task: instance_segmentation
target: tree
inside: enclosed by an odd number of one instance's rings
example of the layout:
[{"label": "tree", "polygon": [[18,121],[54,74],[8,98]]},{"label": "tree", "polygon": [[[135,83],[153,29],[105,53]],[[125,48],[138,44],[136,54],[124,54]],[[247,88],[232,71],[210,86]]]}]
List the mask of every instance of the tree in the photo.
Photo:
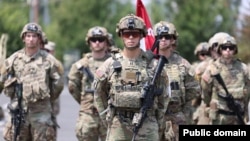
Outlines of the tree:
[{"label": "tree", "polygon": [[9,38],[8,42],[7,43],[7,57],[14,52],[22,48],[23,46],[22,39],[21,41],[20,34],[23,27],[28,21],[28,6],[23,3],[23,2],[11,0],[11,1],[6,0],[2,0],[0,6],[1,11],[0,14],[0,34],[3,33],[4,33],[8,34]]},{"label": "tree", "polygon": [[[74,2],[70,1],[62,1],[53,5],[51,5],[55,3],[51,3],[50,8],[51,6],[51,16],[52,21],[51,25],[47,26],[45,30],[49,40],[55,41],[60,48],[57,52],[60,59],[64,53],[68,50],[77,49],[81,52],[88,52],[89,48],[86,44],[85,40],[86,34],[88,29],[94,26],[100,26],[107,27],[108,31],[112,33],[115,39],[118,37],[115,33],[116,23],[118,23],[120,18],[132,12],[132,13],[136,12],[134,6],[128,1],[121,3],[118,1],[111,0],[93,1],[83,1],[79,0]],[[122,44],[119,42],[115,42],[119,45]]]},{"label": "tree", "polygon": [[[205,1],[197,0],[170,0],[166,1],[158,0],[160,5],[166,5],[164,10],[165,16],[160,20],[165,20],[174,23],[176,27],[179,34],[178,45],[177,49],[180,53],[180,54],[186,58],[191,62],[195,60],[195,56],[193,55],[193,51],[197,44],[201,42],[207,41],[208,43],[209,38],[217,32],[221,32],[222,31],[231,34],[234,32],[236,25],[237,14],[239,2],[232,0],[221,1],[215,0],[209,0]],[[151,12],[159,13],[155,7],[155,11]],[[154,20],[155,13],[153,13],[152,15]],[[159,8],[160,11],[163,8]]]}]

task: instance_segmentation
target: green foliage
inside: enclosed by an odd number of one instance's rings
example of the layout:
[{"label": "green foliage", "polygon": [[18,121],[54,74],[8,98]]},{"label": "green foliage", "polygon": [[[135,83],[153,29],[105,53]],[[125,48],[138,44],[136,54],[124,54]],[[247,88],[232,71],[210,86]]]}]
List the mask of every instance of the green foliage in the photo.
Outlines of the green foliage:
[{"label": "green foliage", "polygon": [[[85,39],[88,29],[94,26],[102,26],[107,28],[109,32],[113,34],[115,41],[119,40],[115,32],[116,25],[119,21],[120,18],[132,12],[134,13],[135,9],[129,2],[124,3],[120,3],[119,1],[110,0],[92,1],[87,1],[77,0],[73,2],[65,0],[57,5],[50,5],[52,10],[51,12],[52,22],[45,30],[47,35],[49,39],[54,40],[61,49],[57,51],[59,58],[68,50],[76,49],[83,53],[88,52],[89,48],[86,43]],[[120,46],[122,44],[119,42],[115,42]]]},{"label": "green foliage", "polygon": [[208,42],[211,36],[218,32],[227,32],[230,34],[234,35],[233,33],[236,26],[236,18],[238,5],[237,1],[229,0],[221,1],[223,0],[209,0],[205,1],[199,0],[174,0],[162,1],[158,0],[160,1],[159,6],[158,12],[156,7],[152,14],[154,21],[158,22],[159,20],[157,13],[159,13],[164,10],[162,10],[162,5],[165,5],[165,15],[160,20],[165,20],[174,23],[179,34],[178,45],[177,49],[180,53],[180,54],[191,62],[197,58],[193,55],[193,51],[198,43],[206,41]]},{"label": "green foliage", "polygon": [[23,46],[22,40],[21,40],[20,36],[19,36],[24,24],[26,23],[28,18],[28,14],[27,5],[23,5],[23,3],[10,1],[11,2],[1,2],[0,7],[1,10],[0,15],[0,34],[3,33],[7,33],[9,37],[9,39],[7,45],[7,56],[8,56],[14,52],[22,48]]}]

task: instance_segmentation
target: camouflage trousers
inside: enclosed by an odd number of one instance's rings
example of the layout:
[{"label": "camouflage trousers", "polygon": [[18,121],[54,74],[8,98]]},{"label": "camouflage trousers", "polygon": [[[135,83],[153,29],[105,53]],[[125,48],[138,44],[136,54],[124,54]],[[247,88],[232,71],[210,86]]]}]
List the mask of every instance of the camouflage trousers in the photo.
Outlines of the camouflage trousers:
[{"label": "camouflage trousers", "polygon": [[165,125],[164,129],[164,133],[160,140],[163,141],[179,141],[179,125],[184,125],[189,124],[188,122],[189,120],[187,116],[186,118],[186,116],[181,110],[180,112],[174,113],[167,113],[165,116],[165,122],[166,120],[164,127]]},{"label": "camouflage trousers", "polygon": [[[131,141],[133,136],[133,131],[132,131],[134,126],[131,125],[131,123],[126,123],[126,121],[124,121],[116,115],[113,119],[111,123],[109,123],[108,128],[107,138],[106,141]],[[158,130],[159,127],[156,119],[155,116],[148,116],[143,123],[142,127],[140,128],[135,140],[138,141],[159,141],[159,137]]]},{"label": "camouflage trousers", "polygon": [[[27,114],[25,117],[25,123],[23,123],[21,124],[20,133],[18,137],[17,136],[17,141],[56,141],[56,137],[55,128],[54,124],[51,119],[51,113],[41,113],[37,114]],[[3,135],[5,140],[8,141],[13,141],[14,131],[14,127],[11,122],[11,118],[10,116],[6,119],[8,120],[3,131]]]},{"label": "camouflage trousers", "polygon": [[100,140],[101,141],[105,141],[106,137],[107,130],[104,126],[101,119],[100,118],[98,114],[91,114],[80,112],[79,118],[78,118],[75,130],[78,141],[98,141],[99,138]]}]

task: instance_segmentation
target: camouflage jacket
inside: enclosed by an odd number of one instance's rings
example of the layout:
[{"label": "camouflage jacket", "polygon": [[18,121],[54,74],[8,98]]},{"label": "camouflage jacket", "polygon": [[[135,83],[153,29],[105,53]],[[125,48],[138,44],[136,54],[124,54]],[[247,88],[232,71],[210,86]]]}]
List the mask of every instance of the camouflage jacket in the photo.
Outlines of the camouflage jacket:
[{"label": "camouflage jacket", "polygon": [[185,104],[186,102],[190,101],[195,98],[200,96],[200,86],[199,84],[190,73],[191,73],[190,70],[191,66],[190,63],[176,52],[173,52],[171,56],[168,58],[169,64],[167,64],[165,68],[168,75],[171,88],[171,95],[172,99],[170,100],[175,100],[181,98],[181,99],[182,100],[177,102],[181,102],[181,104]]},{"label": "camouflage jacket", "polygon": [[72,65],[68,75],[68,86],[70,94],[74,97],[74,98],[81,106],[80,110],[83,111],[88,112],[92,112],[93,107],[94,109],[93,96],[94,88],[92,87],[92,83],[94,82],[91,82],[89,77],[86,73],[85,74],[83,69],[84,67],[89,69],[91,74],[94,76],[94,73],[97,68],[108,58],[111,56],[108,54],[101,59],[94,59],[91,54],[92,53],[86,53],[83,58],[76,62]]},{"label": "camouflage jacket", "polygon": [[226,96],[225,95],[226,93],[222,87],[213,76],[219,73],[224,81],[227,88],[229,92],[239,104],[240,102],[243,110],[244,108],[247,114],[247,103],[249,98],[250,76],[249,71],[246,65],[242,62],[237,59],[232,60],[231,63],[225,63],[225,61],[220,58],[216,60],[211,62],[205,71],[202,76],[201,83],[201,84],[203,91],[203,95],[204,102],[208,105],[212,103],[210,102],[214,102],[217,106],[215,106],[219,109],[225,110],[228,111],[232,111],[228,107],[225,100],[221,98],[219,98],[218,94]]},{"label": "camouflage jacket", "polygon": [[33,103],[40,100],[48,98],[53,101],[53,100],[57,99],[63,89],[64,84],[63,79],[63,75],[64,71],[62,66],[58,62],[55,57],[45,51],[40,50],[34,55],[30,57],[25,54],[25,49],[21,49],[6,59],[4,67],[1,72],[2,74],[1,79],[1,83],[4,84],[4,93],[12,99],[16,97],[14,90],[14,85],[17,81],[17,83],[22,83],[23,87],[22,95],[23,99],[26,103]]},{"label": "camouflage jacket", "polygon": [[[99,112],[103,112],[109,104],[113,104],[114,108],[118,108],[119,106],[124,105],[134,107],[132,108],[123,108],[123,110],[132,110],[135,112],[139,112],[138,109],[134,110],[136,106],[140,106],[138,101],[142,93],[141,92],[142,88],[146,82],[152,78],[154,70],[157,64],[157,60],[152,60],[151,62],[147,62],[146,54],[142,51],[141,55],[137,58],[132,60],[125,57],[120,53],[116,54],[116,58],[112,57],[105,61],[97,70],[95,74],[96,76],[94,84],[96,89],[94,97],[95,103]],[[168,85],[167,76],[164,70],[162,71],[161,77],[157,78],[155,85],[157,89],[161,89],[163,90],[161,95],[156,97],[152,110],[158,121],[158,122],[162,122],[165,112],[167,108],[168,94],[166,88]],[[114,67],[118,60],[122,64],[118,74]],[[121,98],[116,98],[124,93],[125,93]]]}]

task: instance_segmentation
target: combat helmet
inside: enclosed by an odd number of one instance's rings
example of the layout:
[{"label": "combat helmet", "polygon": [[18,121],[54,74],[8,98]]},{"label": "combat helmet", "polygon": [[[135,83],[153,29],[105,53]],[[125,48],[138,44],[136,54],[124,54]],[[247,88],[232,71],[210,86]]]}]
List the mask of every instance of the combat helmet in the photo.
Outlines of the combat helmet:
[{"label": "combat helmet", "polygon": [[238,50],[236,41],[234,37],[232,36],[224,36],[220,38],[218,42],[218,46],[217,51],[218,54],[221,54],[220,50],[222,49],[219,49],[223,46],[234,46],[235,48],[235,53],[233,54],[237,54]]},{"label": "combat helmet", "polygon": [[96,26],[91,28],[90,28],[87,33],[85,40],[88,45],[89,43],[89,39],[95,37],[102,37],[106,38],[107,41],[108,39],[108,33],[106,28],[100,26]]},{"label": "combat helmet", "polygon": [[147,34],[147,29],[145,23],[143,19],[133,14],[128,14],[128,15],[120,19],[119,23],[117,23],[116,30],[116,32],[120,38],[122,30],[127,29],[132,29],[130,30],[136,29],[140,30],[143,35],[144,38]]},{"label": "combat helmet", "polygon": [[161,35],[162,34],[166,34],[173,35],[174,39],[176,40],[179,35],[178,32],[177,32],[175,27],[174,24],[166,21],[161,21],[156,24],[155,25],[153,29],[154,35],[155,36]]},{"label": "combat helmet", "polygon": [[20,35],[21,38],[23,38],[24,34],[28,32],[30,32],[37,33],[41,38],[42,36],[42,30],[41,26],[36,23],[29,23],[24,26]]},{"label": "combat helmet", "polygon": [[218,47],[218,43],[221,38],[225,36],[230,36],[228,33],[224,32],[219,32],[215,34],[210,38],[208,44],[209,42],[209,49],[216,48]]},{"label": "combat helmet", "polygon": [[209,44],[206,42],[202,42],[198,44],[195,49],[194,54],[195,55],[196,55],[197,57],[198,53],[203,53],[208,54]]}]

